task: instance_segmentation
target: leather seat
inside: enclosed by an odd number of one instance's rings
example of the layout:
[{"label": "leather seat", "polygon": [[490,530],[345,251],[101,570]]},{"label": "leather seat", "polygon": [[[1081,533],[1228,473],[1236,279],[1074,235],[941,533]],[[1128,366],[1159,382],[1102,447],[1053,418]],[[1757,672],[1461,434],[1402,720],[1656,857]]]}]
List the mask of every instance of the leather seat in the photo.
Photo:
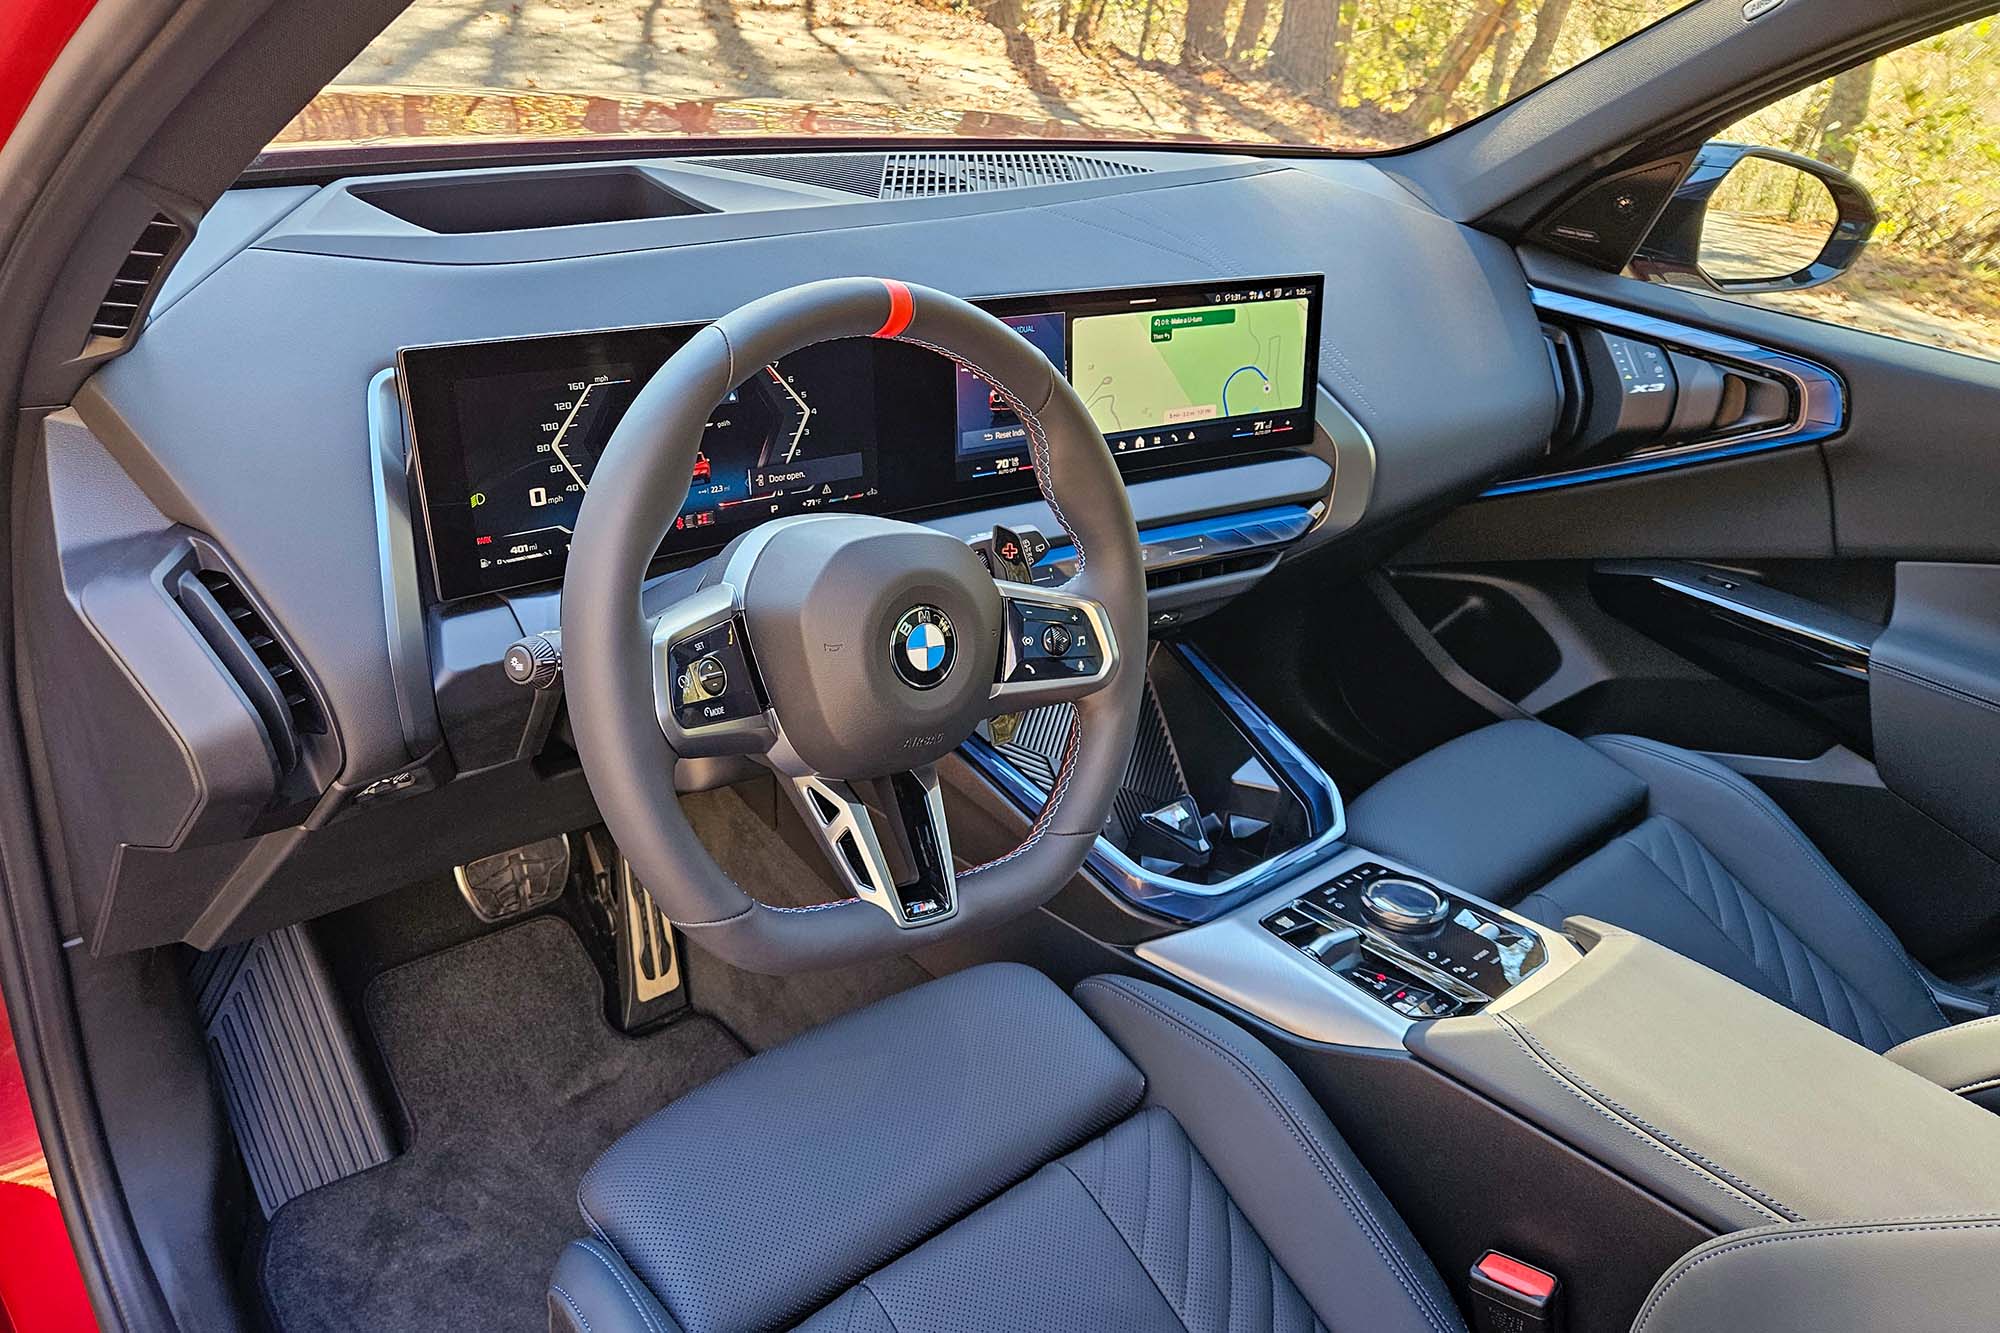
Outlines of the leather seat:
[{"label": "leather seat", "polygon": [[1001,1330],[1225,1333],[1339,1328],[1440,1333],[1465,1327],[1431,1264],[1302,1086],[1275,1056],[1231,1023],[1154,985],[1104,976],[1083,982],[1072,999],[1031,969],[990,964],[923,985],[835,1021],[737,1067],[634,1128],[586,1174],[578,1200],[593,1237],[566,1248],[549,1289],[551,1327],[561,1333],[715,1333],[797,1327],[814,1330]]},{"label": "leather seat", "polygon": [[1878,1052],[1947,1025],[1931,992],[1892,933],[1770,798],[1739,774],[1687,750],[1632,736],[1608,735],[1581,741],[1535,721],[1509,721],[1487,727],[1446,744],[1396,771],[1361,796],[1349,809],[1348,838],[1552,927],[1571,914],[1592,916],[1653,939]]}]

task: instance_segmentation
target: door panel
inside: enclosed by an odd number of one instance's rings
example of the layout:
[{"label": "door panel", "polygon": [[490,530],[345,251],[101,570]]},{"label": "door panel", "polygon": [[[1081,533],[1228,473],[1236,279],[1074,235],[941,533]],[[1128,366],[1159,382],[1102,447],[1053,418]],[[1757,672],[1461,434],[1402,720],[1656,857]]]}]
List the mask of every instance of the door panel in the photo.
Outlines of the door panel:
[{"label": "door panel", "polygon": [[[1832,438],[1730,459],[1474,501],[1392,558],[1392,582],[1421,610],[1451,610],[1444,589],[1478,587],[1486,605],[1431,628],[1473,676],[1537,675],[1526,710],[1578,734],[1627,730],[1718,755],[1757,781],[1784,806],[1924,962],[1955,975],[1984,974],[2000,954],[2000,730],[2000,364],[1606,274],[1530,251],[1523,262],[1538,286],[1764,345],[1830,369],[1844,389],[1845,427]],[[1783,652],[1754,616],[1702,615],[1636,595],[1613,561],[1691,561],[1754,605],[1829,626],[1864,652],[1816,663]],[[1562,657],[1551,669],[1544,660],[1551,642]]]}]

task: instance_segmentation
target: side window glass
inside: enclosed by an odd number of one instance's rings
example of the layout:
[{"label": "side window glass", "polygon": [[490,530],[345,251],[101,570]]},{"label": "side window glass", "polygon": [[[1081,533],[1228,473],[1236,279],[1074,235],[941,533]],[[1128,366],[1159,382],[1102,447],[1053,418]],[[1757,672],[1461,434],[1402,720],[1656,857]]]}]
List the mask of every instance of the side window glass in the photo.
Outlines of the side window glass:
[{"label": "side window glass", "polygon": [[[1633,263],[1631,275],[2000,361],[2000,29],[1987,17],[1883,56],[1753,113],[1715,136]],[[1872,231],[1858,239],[1864,208],[1873,214]]]}]

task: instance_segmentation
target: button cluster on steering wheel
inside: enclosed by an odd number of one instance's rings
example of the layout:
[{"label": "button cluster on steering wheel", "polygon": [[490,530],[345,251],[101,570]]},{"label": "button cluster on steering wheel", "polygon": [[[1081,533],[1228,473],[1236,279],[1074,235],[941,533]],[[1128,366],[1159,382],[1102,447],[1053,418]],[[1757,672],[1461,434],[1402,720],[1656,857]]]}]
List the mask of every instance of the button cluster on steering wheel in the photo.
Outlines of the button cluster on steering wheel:
[{"label": "button cluster on steering wheel", "polygon": [[676,719],[683,728],[690,731],[758,716],[767,706],[745,650],[745,638],[737,619],[732,616],[678,640],[670,648],[673,706]]},{"label": "button cluster on steering wheel", "polygon": [[1038,602],[1015,598],[1008,600],[1008,648],[1003,661],[1003,681],[1012,683],[1088,678],[1104,670],[1103,646],[1086,612],[1075,606]]}]

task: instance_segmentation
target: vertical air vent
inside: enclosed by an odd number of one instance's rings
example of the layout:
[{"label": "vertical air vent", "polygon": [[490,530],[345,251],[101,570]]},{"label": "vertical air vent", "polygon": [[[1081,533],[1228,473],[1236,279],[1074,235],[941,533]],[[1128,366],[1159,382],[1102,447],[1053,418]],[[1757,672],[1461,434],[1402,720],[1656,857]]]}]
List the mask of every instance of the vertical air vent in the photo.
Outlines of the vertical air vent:
[{"label": "vertical air vent", "polygon": [[972,152],[895,153],[888,156],[879,197],[886,199],[929,197],[1108,179],[1146,173],[1147,169],[1109,159],[1066,152]]},{"label": "vertical air vent", "polygon": [[197,570],[194,575],[209,592],[276,684],[295,730],[302,734],[322,734],[325,730],[324,721],[302,678],[260,614],[228,574],[212,570]]},{"label": "vertical air vent", "polygon": [[144,229],[112,282],[94,316],[90,328],[92,337],[125,338],[133,331],[154,285],[162,274],[167,259],[178,247],[183,235],[182,227],[164,214],[156,214]]},{"label": "vertical air vent", "polygon": [[171,590],[192,624],[244,692],[270,738],[280,773],[290,773],[300,760],[299,737],[326,733],[326,719],[312,691],[259,611],[229,573],[214,569],[187,567],[180,573]]}]

